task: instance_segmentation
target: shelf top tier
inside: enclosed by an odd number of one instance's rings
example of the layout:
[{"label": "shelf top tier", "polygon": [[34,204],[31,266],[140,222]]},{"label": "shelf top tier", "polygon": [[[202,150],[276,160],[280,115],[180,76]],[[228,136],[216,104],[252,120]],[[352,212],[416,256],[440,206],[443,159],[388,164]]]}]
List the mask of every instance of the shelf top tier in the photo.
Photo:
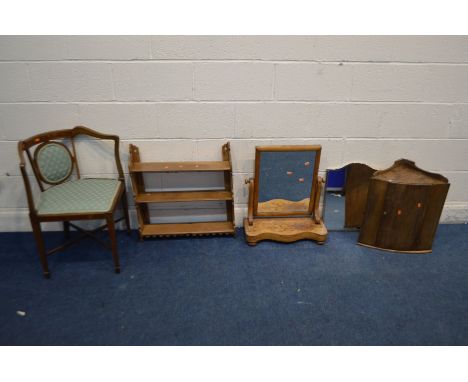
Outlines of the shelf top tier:
[{"label": "shelf top tier", "polygon": [[206,162],[135,162],[129,166],[130,172],[191,172],[214,171],[226,171],[231,170],[231,167],[229,161],[211,161]]}]

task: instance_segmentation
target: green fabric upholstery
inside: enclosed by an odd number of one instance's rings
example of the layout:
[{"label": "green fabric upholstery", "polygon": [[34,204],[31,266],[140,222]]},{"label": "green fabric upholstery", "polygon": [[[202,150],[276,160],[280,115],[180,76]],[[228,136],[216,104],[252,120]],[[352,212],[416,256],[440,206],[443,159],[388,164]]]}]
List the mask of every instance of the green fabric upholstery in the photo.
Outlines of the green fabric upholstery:
[{"label": "green fabric upholstery", "polygon": [[44,180],[50,183],[59,183],[67,179],[71,174],[73,166],[72,158],[68,150],[62,144],[51,142],[44,145],[37,150],[39,150],[36,155],[36,162],[40,172]]},{"label": "green fabric upholstery", "polygon": [[118,193],[121,182],[116,179],[95,178],[91,179],[83,179],[71,181],[51,187],[42,193],[37,206],[38,215],[65,214],[92,213],[101,213],[109,211]]}]

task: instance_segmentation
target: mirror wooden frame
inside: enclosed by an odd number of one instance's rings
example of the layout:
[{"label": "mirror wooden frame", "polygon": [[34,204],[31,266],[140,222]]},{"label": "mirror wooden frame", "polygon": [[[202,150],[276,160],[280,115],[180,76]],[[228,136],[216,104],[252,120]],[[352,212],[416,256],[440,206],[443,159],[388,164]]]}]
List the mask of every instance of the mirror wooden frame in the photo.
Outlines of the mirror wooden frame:
[{"label": "mirror wooden frame", "polygon": [[[318,175],[321,153],[321,145],[281,145],[279,146],[257,146],[255,154],[255,171],[254,178],[246,179],[245,183],[249,185],[249,191],[248,210],[247,217],[244,221],[244,228],[246,235],[246,239],[249,245],[255,245],[262,240],[272,240],[284,242],[290,242],[303,239],[307,239],[314,240],[321,244],[325,243],[327,236],[327,230],[323,223],[319,210],[321,192],[325,181]],[[303,151],[313,151],[316,153],[313,172],[311,191],[309,197],[308,209],[304,211],[273,211],[265,213],[258,210],[259,200],[259,186],[261,159],[262,152],[286,152],[288,151],[292,152]]]},{"label": "mirror wooden frame", "polygon": [[[253,216],[303,216],[312,215],[314,212],[315,192],[317,184],[319,164],[320,163],[321,147],[320,145],[289,146],[286,145],[282,146],[257,146],[255,156],[255,177],[253,199]],[[259,200],[260,169],[262,152],[298,152],[300,151],[315,151],[315,156],[312,182],[307,211],[296,211],[292,210],[288,212],[283,212],[279,209],[273,212],[259,212]]]}]

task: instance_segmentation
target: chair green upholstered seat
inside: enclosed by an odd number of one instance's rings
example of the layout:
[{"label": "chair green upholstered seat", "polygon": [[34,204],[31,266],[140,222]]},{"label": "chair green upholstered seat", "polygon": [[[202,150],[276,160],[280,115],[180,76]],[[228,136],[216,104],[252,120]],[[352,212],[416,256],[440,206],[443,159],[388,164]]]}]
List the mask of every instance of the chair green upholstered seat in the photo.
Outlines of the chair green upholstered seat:
[{"label": "chair green upholstered seat", "polygon": [[37,207],[38,215],[65,214],[96,213],[105,213],[110,211],[116,200],[119,195],[119,190],[122,185],[121,181],[115,179],[93,178],[70,181],[58,185],[48,189],[41,194]]}]

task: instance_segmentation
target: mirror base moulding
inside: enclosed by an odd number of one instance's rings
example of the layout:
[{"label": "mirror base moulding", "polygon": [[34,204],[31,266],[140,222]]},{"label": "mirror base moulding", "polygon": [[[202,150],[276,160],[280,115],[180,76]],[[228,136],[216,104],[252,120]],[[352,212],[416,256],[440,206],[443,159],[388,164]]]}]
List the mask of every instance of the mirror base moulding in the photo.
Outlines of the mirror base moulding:
[{"label": "mirror base moulding", "polygon": [[245,236],[248,244],[252,246],[256,245],[259,241],[266,240],[272,240],[287,243],[305,239],[315,241],[319,244],[324,244],[327,238],[327,229],[321,220],[317,223],[312,219],[307,216],[302,218],[258,218],[254,220],[252,225],[249,225],[247,217],[244,221]]}]

